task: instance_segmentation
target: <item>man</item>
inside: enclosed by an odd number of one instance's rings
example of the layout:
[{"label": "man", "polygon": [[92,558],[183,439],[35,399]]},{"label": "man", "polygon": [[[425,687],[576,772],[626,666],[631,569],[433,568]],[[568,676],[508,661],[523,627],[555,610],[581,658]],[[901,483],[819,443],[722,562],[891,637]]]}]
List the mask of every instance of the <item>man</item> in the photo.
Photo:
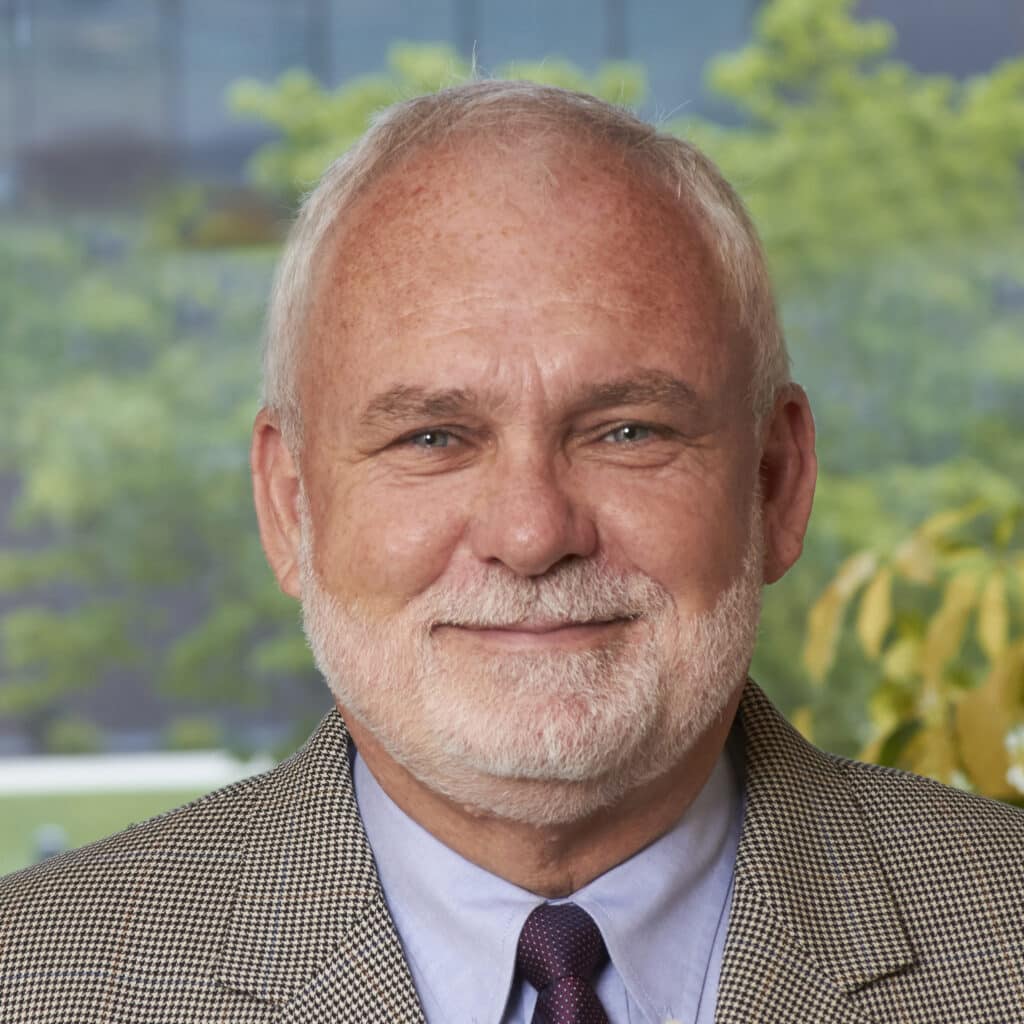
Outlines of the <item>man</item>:
[{"label": "man", "polygon": [[1023,1021],[1021,815],[909,775],[833,759],[804,744],[747,678],[762,586],[781,577],[799,555],[814,488],[813,424],[805,394],[791,382],[759,244],[739,200],[697,150],[591,98],[521,83],[482,82],[392,107],[326,176],[303,208],[280,268],[269,316],[265,404],[255,423],[251,460],[262,541],[282,590],[301,600],[307,638],[338,705],[304,749],[274,771],[7,880],[0,905],[0,1021],[700,1021]]}]

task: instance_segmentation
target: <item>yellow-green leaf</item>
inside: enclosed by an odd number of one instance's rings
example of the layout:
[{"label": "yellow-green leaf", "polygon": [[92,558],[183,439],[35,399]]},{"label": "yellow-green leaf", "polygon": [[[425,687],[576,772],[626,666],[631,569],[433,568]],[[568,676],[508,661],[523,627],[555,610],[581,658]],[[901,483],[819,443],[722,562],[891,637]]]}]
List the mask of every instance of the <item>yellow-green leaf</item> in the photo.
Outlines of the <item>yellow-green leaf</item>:
[{"label": "yellow-green leaf", "polygon": [[892,591],[893,573],[889,567],[882,567],[865,589],[860,602],[857,624],[857,633],[864,651],[872,658],[877,658],[881,650],[882,642],[892,620]]},{"label": "yellow-green leaf", "polygon": [[824,679],[833,663],[840,624],[846,602],[839,590],[833,585],[829,585],[812,607],[808,617],[807,633],[803,653],[804,664],[812,680],[819,682]]},{"label": "yellow-green leaf", "polygon": [[882,661],[882,666],[884,674],[887,678],[900,681],[904,681],[910,678],[917,672],[921,658],[922,644],[920,637],[907,635],[902,637],[893,643],[886,651]]},{"label": "yellow-green leaf", "polygon": [[1007,646],[994,663],[982,686],[991,690],[996,700],[1010,712],[1012,716],[1024,722],[1024,637]]},{"label": "yellow-green leaf", "polygon": [[912,737],[900,759],[900,766],[919,774],[931,777],[949,785],[953,780],[957,767],[957,762],[951,730],[942,723],[924,727]]},{"label": "yellow-green leaf", "polygon": [[877,566],[877,555],[870,551],[861,551],[847,558],[841,565],[832,582],[845,600],[849,599],[871,576]]},{"label": "yellow-green leaf", "polygon": [[937,684],[947,663],[958,654],[962,645],[968,620],[976,602],[978,587],[977,574],[971,570],[963,570],[952,577],[946,585],[941,605],[930,621],[926,632],[922,660],[923,676],[933,684]]},{"label": "yellow-green leaf", "polygon": [[832,581],[811,608],[808,618],[807,634],[803,654],[803,661],[812,680],[819,682],[825,678],[834,661],[836,646],[845,608],[856,591],[870,576],[876,564],[876,556],[870,552],[859,552],[843,562]]},{"label": "yellow-green leaf", "polygon": [[995,661],[1007,646],[1009,633],[1009,609],[1007,597],[1005,576],[1001,569],[996,569],[988,578],[982,591],[979,602],[977,628],[978,641],[990,661]]},{"label": "yellow-green leaf", "polygon": [[901,688],[887,681],[883,681],[870,697],[868,703],[868,710],[873,734],[880,739],[884,739],[904,721],[913,714],[906,693],[901,691]]},{"label": "yellow-green leaf", "polygon": [[958,703],[956,712],[957,732],[961,758],[973,784],[980,793],[998,799],[1008,795],[1010,788],[1005,778],[1009,763],[1003,739],[1012,722],[999,706],[994,704],[982,687],[968,694]]},{"label": "yellow-green leaf", "polygon": [[998,521],[994,530],[994,539],[997,546],[1004,548],[1008,546],[1012,538],[1016,528],[1018,516],[1012,512],[1005,515]]},{"label": "yellow-green leaf", "polygon": [[903,577],[912,582],[924,585],[932,583],[936,575],[936,555],[934,545],[929,539],[915,535],[900,545],[893,555],[892,564],[896,571]]},{"label": "yellow-green leaf", "polygon": [[947,535],[966,523],[980,515],[987,508],[987,503],[979,499],[959,508],[943,510],[930,517],[922,523],[916,532],[919,536],[931,539],[937,539]]},{"label": "yellow-green leaf", "polygon": [[1004,738],[1012,730],[1024,723],[1024,704],[1021,699],[1024,688],[1024,640],[1005,649],[982,684],[964,696],[957,706],[956,715],[957,733],[961,758],[978,791],[988,796],[999,799],[1014,795],[1013,787],[1007,778],[1010,761]]}]

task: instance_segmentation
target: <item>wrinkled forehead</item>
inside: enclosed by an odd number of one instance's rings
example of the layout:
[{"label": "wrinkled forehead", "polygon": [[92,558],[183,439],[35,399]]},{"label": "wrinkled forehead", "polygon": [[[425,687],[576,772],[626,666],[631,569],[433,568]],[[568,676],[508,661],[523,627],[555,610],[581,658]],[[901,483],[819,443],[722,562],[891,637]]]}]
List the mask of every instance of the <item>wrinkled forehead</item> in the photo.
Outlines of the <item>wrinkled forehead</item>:
[{"label": "wrinkled forehead", "polygon": [[[325,240],[318,263],[305,370],[315,375],[325,364],[357,359],[360,349],[397,329],[411,330],[410,310],[428,319],[454,309],[466,295],[488,296],[505,305],[543,281],[546,293],[572,302],[597,294],[610,309],[639,310],[656,319],[676,318],[687,336],[699,335],[722,345],[731,333],[716,266],[696,215],[624,154],[582,139],[544,137],[515,140],[464,138],[415,151],[362,194]],[[397,304],[403,309],[403,324],[394,323]]]}]

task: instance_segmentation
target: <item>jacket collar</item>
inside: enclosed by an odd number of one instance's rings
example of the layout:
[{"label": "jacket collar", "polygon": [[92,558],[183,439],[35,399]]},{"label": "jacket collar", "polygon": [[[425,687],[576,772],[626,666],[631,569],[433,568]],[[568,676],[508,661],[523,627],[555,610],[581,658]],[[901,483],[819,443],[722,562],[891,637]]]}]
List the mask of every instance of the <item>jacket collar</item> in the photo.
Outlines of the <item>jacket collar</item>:
[{"label": "jacket collar", "polygon": [[808,959],[842,991],[850,993],[878,979],[907,968],[915,959],[874,843],[846,772],[849,763],[813,748],[787,723],[753,682],[747,682],[738,718],[745,742],[746,807],[736,866],[736,891],[746,898],[734,901],[727,948],[758,928],[782,926]]},{"label": "jacket collar", "polygon": [[[215,973],[219,984],[280,1007],[285,1017],[311,999],[334,1020],[422,1020],[416,995],[378,882],[373,859],[359,816],[352,784],[347,731],[337,711],[329,713],[302,749],[266,775],[243,784],[258,787],[247,823],[234,834],[248,835],[247,848],[237,877],[233,909]],[[365,974],[387,979],[388,992],[371,992]],[[360,1010],[354,1006],[364,998],[372,1001]],[[354,999],[353,989],[368,993]]]}]

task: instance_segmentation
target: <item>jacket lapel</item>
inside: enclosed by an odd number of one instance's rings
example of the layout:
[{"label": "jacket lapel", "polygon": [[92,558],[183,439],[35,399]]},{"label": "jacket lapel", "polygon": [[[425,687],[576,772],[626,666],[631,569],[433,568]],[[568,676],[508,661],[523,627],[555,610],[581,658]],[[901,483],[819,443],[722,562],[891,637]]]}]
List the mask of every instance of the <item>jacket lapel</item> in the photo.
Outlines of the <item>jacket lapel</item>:
[{"label": "jacket lapel", "polygon": [[238,875],[232,915],[218,963],[217,981],[232,991],[245,993],[276,1008],[281,1022],[423,1022],[423,1017],[393,924],[389,917],[355,802],[348,749],[349,737],[341,719],[334,711],[325,718],[306,746],[268,775],[249,784],[259,786],[245,834],[249,837],[244,861]]},{"label": "jacket lapel", "polygon": [[[716,1012],[717,1024],[840,1022],[863,1024],[870,1020],[856,994],[866,986],[911,966],[914,958],[871,839],[840,762],[810,747],[779,715],[756,686],[749,683],[739,712],[745,740],[746,806]],[[324,1021],[339,1024],[422,1024],[424,1018],[379,883],[354,799],[346,731],[338,714],[331,712],[304,748],[264,778],[239,784],[259,787],[244,833],[249,836],[217,969],[218,983],[269,1005],[281,1024]]]},{"label": "jacket lapel", "polygon": [[866,986],[909,967],[915,961],[872,840],[846,777],[842,762],[811,747],[783,719],[753,683],[748,683],[739,712],[745,741],[746,810],[737,858],[732,909],[719,989],[717,1024],[746,1022],[869,1021],[856,994]]}]

